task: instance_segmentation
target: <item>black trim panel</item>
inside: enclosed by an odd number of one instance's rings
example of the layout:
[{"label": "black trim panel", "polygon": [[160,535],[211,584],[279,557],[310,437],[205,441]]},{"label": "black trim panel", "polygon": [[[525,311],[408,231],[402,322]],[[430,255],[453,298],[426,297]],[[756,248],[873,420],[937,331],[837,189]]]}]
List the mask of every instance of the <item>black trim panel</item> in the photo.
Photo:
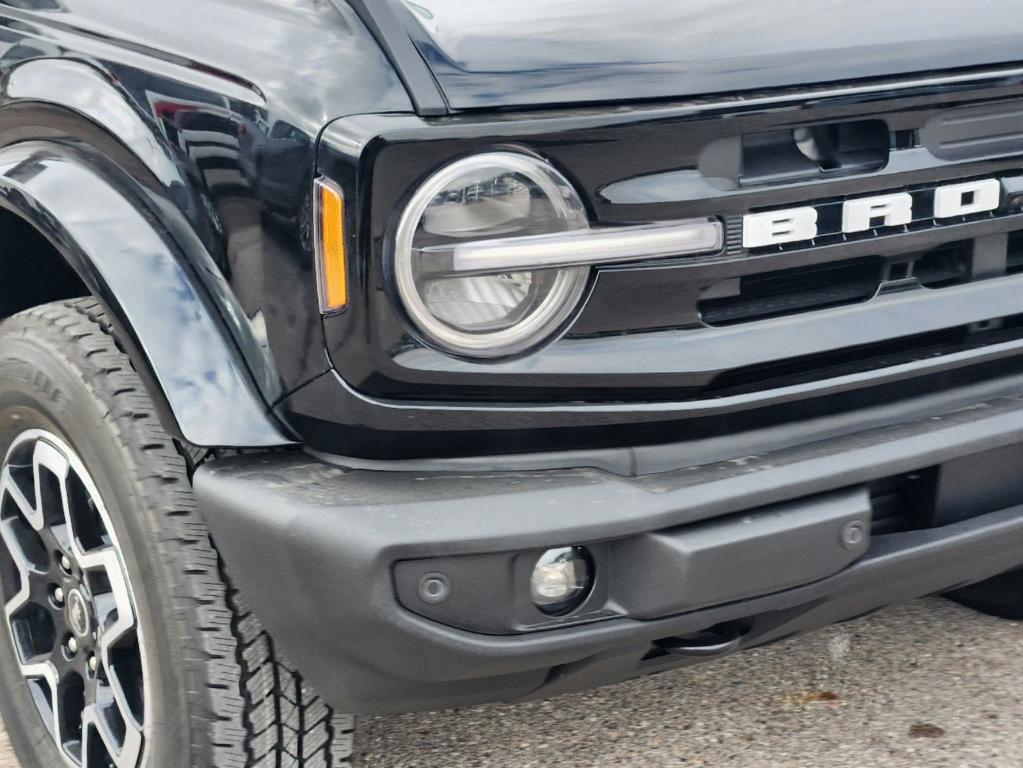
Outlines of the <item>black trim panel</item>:
[{"label": "black trim panel", "polygon": [[[875,536],[865,558],[834,576],[783,591],[666,618],[616,618],[513,637],[488,636],[447,627],[399,607],[392,573],[395,562],[613,541],[861,485],[1018,444],[1023,430],[1023,401],[1017,396],[972,402],[970,407],[787,450],[769,451],[749,458],[627,479],[590,469],[520,472],[382,473],[326,465],[299,455],[252,456],[205,464],[195,476],[201,506],[230,570],[275,638],[326,698],[346,712],[375,712],[441,708],[548,695],[606,683],[687,663],[672,654],[655,653],[667,642],[733,621],[744,640],[726,649],[753,646],[848,618],[896,602],[948,590],[1023,565],[1023,519],[1020,508],[976,507],[980,516],[947,525]],[[670,579],[650,588],[673,593]]]}]

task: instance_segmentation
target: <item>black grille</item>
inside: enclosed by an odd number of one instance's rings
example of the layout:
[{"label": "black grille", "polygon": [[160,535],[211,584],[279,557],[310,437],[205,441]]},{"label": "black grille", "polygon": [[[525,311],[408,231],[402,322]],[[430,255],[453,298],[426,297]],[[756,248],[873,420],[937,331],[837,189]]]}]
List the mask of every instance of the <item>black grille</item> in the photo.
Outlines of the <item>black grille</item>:
[{"label": "black grille", "polygon": [[885,535],[930,527],[933,522],[937,484],[940,468],[932,467],[923,470],[877,480],[870,484],[869,488],[872,511],[871,531],[873,536]]},{"label": "black grille", "polygon": [[876,294],[883,278],[885,265],[883,260],[867,258],[843,263],[822,265],[753,275],[712,287],[710,293],[734,286],[737,295],[724,298],[713,298],[702,301],[700,305],[701,319],[710,326],[722,326],[870,300]]},{"label": "black grille", "polygon": [[1006,263],[1007,274],[1017,274],[1023,271],[1023,232],[1015,232],[1010,234],[1008,244],[1007,265]]},{"label": "black grille", "polygon": [[[889,260],[878,257],[869,257],[751,275],[718,283],[706,291],[699,307],[703,322],[711,326],[722,326],[823,309],[871,300],[889,281],[914,279],[922,286],[934,289],[965,283],[971,279],[973,245],[971,240],[942,246],[933,250]],[[1023,268],[1023,254],[1018,254],[1019,268]],[[718,298],[722,293],[731,294]]]},{"label": "black grille", "polygon": [[868,346],[847,348],[819,355],[799,357],[768,364],[735,369],[718,376],[707,390],[717,397],[729,396],[769,389],[785,387],[852,374],[879,370],[916,361],[939,358],[946,355],[977,349],[994,344],[1023,338],[1023,314],[976,326],[962,326],[893,340]]}]

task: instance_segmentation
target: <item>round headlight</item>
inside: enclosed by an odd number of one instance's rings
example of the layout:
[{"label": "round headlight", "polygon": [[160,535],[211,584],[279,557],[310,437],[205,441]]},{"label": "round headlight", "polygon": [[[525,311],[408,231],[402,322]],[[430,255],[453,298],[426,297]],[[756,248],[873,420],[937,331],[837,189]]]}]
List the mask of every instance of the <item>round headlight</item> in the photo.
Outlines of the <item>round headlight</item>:
[{"label": "round headlight", "polygon": [[393,274],[398,296],[412,322],[427,341],[446,352],[466,357],[493,358],[518,354],[549,340],[573,314],[584,294],[590,273],[586,266],[499,272],[480,267],[466,272],[456,269],[451,256],[454,245],[508,238],[516,238],[587,229],[589,225],[584,206],[570,183],[548,163],[530,156],[506,152],[495,152],[462,159],[437,172],[416,192],[401,217],[396,235]]}]

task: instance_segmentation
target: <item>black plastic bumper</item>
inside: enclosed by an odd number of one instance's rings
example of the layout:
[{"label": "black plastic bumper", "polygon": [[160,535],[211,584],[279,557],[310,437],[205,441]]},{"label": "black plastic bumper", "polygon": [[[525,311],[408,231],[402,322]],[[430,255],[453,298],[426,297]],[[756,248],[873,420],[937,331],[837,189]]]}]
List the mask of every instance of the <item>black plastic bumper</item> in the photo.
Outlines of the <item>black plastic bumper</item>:
[{"label": "black plastic bumper", "polygon": [[[736,461],[630,478],[595,469],[445,473],[390,472],[342,469],[298,454],[240,457],[208,464],[196,474],[196,490],[231,574],[277,642],[326,699],[344,711],[365,713],[437,708],[551,695],[655,672],[724,651],[757,645],[907,600],[974,582],[1023,565],[1023,494],[1015,469],[1023,455],[1023,398],[1005,397],[923,420]],[[472,615],[441,622],[408,609],[400,600],[395,565],[519,553],[578,543],[618,554],[618,571],[631,547],[642,581],[608,578],[606,611],[593,613],[589,624],[517,628],[518,634],[488,634],[451,625],[473,625]],[[876,487],[901,475],[930,487],[892,530],[880,526],[860,550],[843,556],[838,546],[809,570],[779,574],[777,553],[739,547],[726,552],[749,577],[737,587],[719,574],[693,592],[687,573],[714,574],[670,554],[685,550],[687,532],[705,530],[710,521],[756,521],[777,511],[831,509],[835,538],[861,512],[880,514]],[[812,560],[806,546],[831,546],[831,534],[786,537],[781,529],[782,555]],[[725,640],[701,653],[689,648],[692,636],[712,628]],[[640,599],[646,610],[624,610],[630,603]],[[498,591],[491,602],[515,599]]]}]

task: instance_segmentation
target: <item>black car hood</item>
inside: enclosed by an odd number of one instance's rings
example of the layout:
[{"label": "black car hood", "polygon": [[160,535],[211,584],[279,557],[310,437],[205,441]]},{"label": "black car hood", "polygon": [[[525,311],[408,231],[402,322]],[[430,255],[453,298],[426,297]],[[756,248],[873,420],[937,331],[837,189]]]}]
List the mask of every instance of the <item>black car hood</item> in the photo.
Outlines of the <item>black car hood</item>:
[{"label": "black car hood", "polygon": [[389,3],[435,77],[451,109],[459,110],[658,99],[830,82],[1015,62],[1023,58],[1023,5],[1015,0],[582,0],[376,0]]}]

